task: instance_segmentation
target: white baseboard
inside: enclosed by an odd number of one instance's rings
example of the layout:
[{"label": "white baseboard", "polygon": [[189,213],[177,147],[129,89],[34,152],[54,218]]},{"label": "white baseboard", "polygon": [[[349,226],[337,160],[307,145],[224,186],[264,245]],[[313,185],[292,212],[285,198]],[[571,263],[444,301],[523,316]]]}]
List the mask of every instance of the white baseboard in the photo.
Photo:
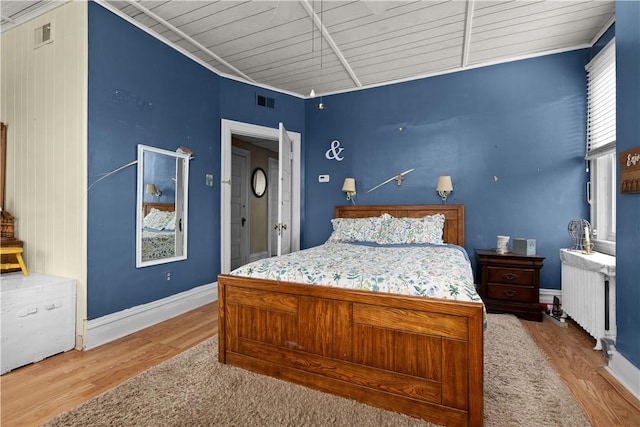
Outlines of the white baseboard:
[{"label": "white baseboard", "polygon": [[205,285],[165,298],[88,321],[87,326],[87,332],[84,342],[83,350],[88,350],[99,346],[194,309],[217,300],[218,296],[217,282]]},{"label": "white baseboard", "polygon": [[562,294],[561,290],[549,289],[542,289],[542,287],[539,291],[539,303],[542,304],[553,304],[554,296],[557,296],[560,300],[561,302],[562,298]]},{"label": "white baseboard", "polygon": [[608,366],[605,368],[609,373],[615,377],[618,382],[622,385],[640,401],[640,369],[635,366],[630,362],[616,350],[614,349],[611,355]]}]

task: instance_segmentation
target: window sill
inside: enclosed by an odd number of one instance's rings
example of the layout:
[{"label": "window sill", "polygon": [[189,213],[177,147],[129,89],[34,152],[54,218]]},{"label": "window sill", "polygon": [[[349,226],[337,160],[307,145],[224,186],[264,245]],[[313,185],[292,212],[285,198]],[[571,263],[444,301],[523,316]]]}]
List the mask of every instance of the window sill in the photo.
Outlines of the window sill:
[{"label": "window sill", "polygon": [[616,255],[616,243],[613,241],[595,240],[593,241],[594,245],[594,251],[595,251],[614,256]]}]

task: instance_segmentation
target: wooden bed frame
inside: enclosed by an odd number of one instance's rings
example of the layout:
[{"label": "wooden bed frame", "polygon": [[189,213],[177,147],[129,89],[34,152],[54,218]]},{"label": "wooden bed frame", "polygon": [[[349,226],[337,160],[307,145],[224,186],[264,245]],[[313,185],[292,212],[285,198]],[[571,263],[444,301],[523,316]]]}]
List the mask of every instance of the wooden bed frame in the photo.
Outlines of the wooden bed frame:
[{"label": "wooden bed frame", "polygon": [[[218,276],[219,293],[219,361],[378,407],[449,426],[481,426],[483,422],[483,307],[481,303],[463,302],[290,283],[225,275]],[[334,216],[351,218],[377,216],[385,212],[397,217],[419,217],[440,212],[446,215],[444,238],[449,243],[463,244],[464,228],[464,207],[460,205],[390,205],[386,206],[337,206]]]},{"label": "wooden bed frame", "polygon": [[151,211],[152,207],[153,208],[157,209],[161,211],[166,211],[173,212],[175,209],[175,204],[173,203],[166,203],[150,202],[146,202],[148,203],[143,203],[143,218],[147,216]]}]

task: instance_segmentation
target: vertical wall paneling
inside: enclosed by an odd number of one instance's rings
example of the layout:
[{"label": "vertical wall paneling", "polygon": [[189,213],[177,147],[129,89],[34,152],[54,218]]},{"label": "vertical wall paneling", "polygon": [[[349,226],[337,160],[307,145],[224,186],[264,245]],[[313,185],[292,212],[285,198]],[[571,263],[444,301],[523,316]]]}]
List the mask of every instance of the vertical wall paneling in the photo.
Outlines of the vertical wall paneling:
[{"label": "vertical wall paneling", "polygon": [[[87,113],[87,2],[68,2],[28,22],[3,32],[1,36],[2,61],[1,78],[2,96],[0,101],[1,119],[8,125],[6,208],[16,219],[15,236],[24,242],[25,260],[30,271],[50,275],[71,278],[77,280],[77,334],[84,335],[84,320],[86,316],[86,227]],[[53,42],[35,48],[35,29],[47,23],[52,23]]]}]

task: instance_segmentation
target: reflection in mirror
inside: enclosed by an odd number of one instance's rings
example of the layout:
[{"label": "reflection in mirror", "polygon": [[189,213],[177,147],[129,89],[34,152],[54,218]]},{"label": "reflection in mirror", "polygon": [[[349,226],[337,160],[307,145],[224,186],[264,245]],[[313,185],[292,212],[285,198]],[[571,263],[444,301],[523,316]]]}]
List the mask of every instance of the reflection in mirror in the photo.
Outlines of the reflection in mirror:
[{"label": "reflection in mirror", "polygon": [[256,168],[253,173],[252,180],[252,188],[253,192],[256,197],[261,197],[265,194],[267,186],[267,182],[266,175],[265,171],[261,168]]},{"label": "reflection in mirror", "polygon": [[187,208],[189,155],[138,144],[137,218],[136,237],[136,268],[187,259]]}]

